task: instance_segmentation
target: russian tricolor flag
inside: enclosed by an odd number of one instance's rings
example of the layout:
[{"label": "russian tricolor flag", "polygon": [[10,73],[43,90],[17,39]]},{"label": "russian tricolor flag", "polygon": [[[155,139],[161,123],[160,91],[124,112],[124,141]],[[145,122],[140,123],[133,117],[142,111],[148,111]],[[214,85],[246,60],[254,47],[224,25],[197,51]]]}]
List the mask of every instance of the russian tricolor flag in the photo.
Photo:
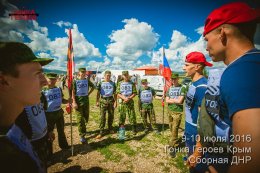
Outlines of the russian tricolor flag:
[{"label": "russian tricolor flag", "polygon": [[168,62],[165,56],[165,53],[163,56],[163,66],[162,75],[166,80],[170,80],[171,78],[171,76],[172,72]]}]

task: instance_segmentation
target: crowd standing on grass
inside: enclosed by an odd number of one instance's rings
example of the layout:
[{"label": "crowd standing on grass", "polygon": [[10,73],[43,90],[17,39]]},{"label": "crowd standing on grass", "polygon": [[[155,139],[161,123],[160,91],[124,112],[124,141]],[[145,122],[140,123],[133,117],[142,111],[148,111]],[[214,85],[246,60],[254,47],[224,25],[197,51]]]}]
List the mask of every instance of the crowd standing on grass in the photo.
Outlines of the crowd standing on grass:
[{"label": "crowd standing on grass", "polygon": [[[191,77],[191,83],[183,85],[179,83],[179,73],[171,73],[171,85],[165,94],[168,112],[170,132],[169,145],[172,148],[168,154],[174,159],[180,145],[178,131],[183,114],[185,118],[185,127],[183,139],[188,150],[186,165],[191,173],[202,172],[257,172],[257,165],[260,161],[260,131],[259,127],[260,117],[260,80],[256,80],[260,75],[260,51],[254,47],[254,37],[257,25],[260,20],[259,13],[245,3],[233,2],[220,7],[210,13],[205,22],[203,35],[207,45],[206,49],[214,62],[223,61],[227,68],[210,68],[208,77],[203,74],[206,66],[211,67],[211,63],[207,62],[204,54],[195,50],[186,55],[183,68],[187,77]],[[73,82],[72,99],[64,100],[63,90],[66,82],[66,75],[62,78],[60,87],[56,86],[58,75],[54,73],[43,74],[42,66],[49,64],[54,59],[46,58],[37,58],[29,47],[22,43],[14,42],[0,42],[0,162],[0,170],[6,172],[36,172],[43,173],[47,172],[48,162],[52,156],[52,143],[55,138],[53,131],[56,124],[59,145],[62,150],[70,149],[64,130],[64,112],[61,104],[71,104],[76,117],[80,144],[87,145],[87,125],[91,114],[89,102],[89,95],[97,88],[96,105],[100,110],[100,117],[99,132],[95,139],[101,140],[106,134],[112,134],[121,129],[125,129],[127,115],[133,136],[138,134],[136,115],[134,104],[138,104],[138,108],[142,121],[145,135],[151,131],[160,136],[160,130],[156,121],[153,100],[156,94],[154,89],[148,86],[148,79],[141,79],[141,87],[136,90],[137,76],[130,77],[128,71],[122,71],[115,82],[115,77],[109,70],[105,71],[103,80],[86,77],[86,67],[79,68]],[[114,112],[117,107],[119,122],[114,127]],[[134,98],[137,94],[139,102],[135,103]],[[233,145],[237,150],[229,149]],[[219,148],[212,152],[212,147]],[[217,142],[210,139],[221,139]],[[108,127],[106,131],[106,118]],[[207,162],[201,162],[203,158]]]}]

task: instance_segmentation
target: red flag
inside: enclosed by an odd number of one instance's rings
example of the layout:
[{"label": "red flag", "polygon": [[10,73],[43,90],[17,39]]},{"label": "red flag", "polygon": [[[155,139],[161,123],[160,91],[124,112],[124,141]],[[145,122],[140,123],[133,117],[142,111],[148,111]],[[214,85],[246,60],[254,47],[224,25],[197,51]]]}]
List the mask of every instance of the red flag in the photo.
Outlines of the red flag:
[{"label": "red flag", "polygon": [[69,29],[69,40],[68,47],[67,62],[68,60],[67,65],[67,71],[68,87],[70,93],[72,90],[73,75],[74,73],[74,58],[73,51],[72,36],[71,29]]}]

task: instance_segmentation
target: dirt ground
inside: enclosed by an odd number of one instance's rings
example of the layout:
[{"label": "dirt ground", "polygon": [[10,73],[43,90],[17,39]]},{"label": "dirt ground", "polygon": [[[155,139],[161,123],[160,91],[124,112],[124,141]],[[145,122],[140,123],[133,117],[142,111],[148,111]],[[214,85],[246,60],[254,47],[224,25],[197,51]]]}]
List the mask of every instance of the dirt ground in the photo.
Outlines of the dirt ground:
[{"label": "dirt ground", "polygon": [[[166,152],[166,148],[168,144],[170,132],[167,124],[168,122],[167,111],[165,111],[164,120],[164,131],[162,131],[162,123],[163,121],[161,101],[158,99],[154,100],[155,109],[157,121],[161,134],[159,135],[151,131],[147,134],[143,132],[143,127],[141,121],[140,115],[136,109],[137,122],[138,122],[137,128],[138,132],[137,135],[133,136],[130,130],[130,126],[126,126],[127,132],[126,130],[127,137],[125,141],[119,141],[117,132],[118,128],[118,114],[116,110],[115,112],[114,129],[116,133],[114,134],[108,134],[100,139],[95,139],[98,133],[99,121],[99,108],[95,106],[96,90],[90,96],[90,118],[87,127],[88,135],[87,133],[88,144],[81,144],[79,140],[78,130],[76,124],[76,120],[73,115],[72,122],[73,152],[73,157],[71,149],[67,150],[61,150],[58,145],[57,138],[57,133],[55,129],[56,138],[53,145],[54,149],[54,154],[52,159],[49,164],[48,173],[61,172],[67,173],[71,172],[75,173],[79,172],[86,173],[96,173],[103,172],[101,173],[109,172],[113,173],[117,172],[126,173],[156,173],[167,172],[172,173],[187,172],[187,169],[183,162],[184,153],[178,153],[176,158],[171,158]],[[65,133],[69,144],[71,144],[71,135],[70,116],[66,114],[64,115],[65,121]],[[181,124],[182,127],[179,131],[179,137],[181,138],[183,131],[183,120]],[[129,124],[128,119],[125,123]]]}]

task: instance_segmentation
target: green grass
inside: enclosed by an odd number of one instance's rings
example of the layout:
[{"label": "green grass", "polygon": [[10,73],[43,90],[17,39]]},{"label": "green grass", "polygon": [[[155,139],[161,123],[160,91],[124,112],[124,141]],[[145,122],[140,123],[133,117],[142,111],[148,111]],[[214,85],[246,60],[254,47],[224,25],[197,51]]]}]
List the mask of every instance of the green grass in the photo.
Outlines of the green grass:
[{"label": "green grass", "polygon": [[102,146],[96,149],[103,155],[104,155],[105,159],[110,161],[119,162],[120,162],[123,157],[124,157],[123,154],[124,154],[129,157],[135,156],[136,155],[136,151],[135,151],[127,144],[115,143],[117,144],[106,145],[108,146]]},{"label": "green grass", "polygon": [[167,145],[169,141],[169,138],[165,136],[161,135],[153,134],[153,136],[156,140],[157,143],[161,143],[162,144]]},{"label": "green grass", "polygon": [[108,161],[120,162],[123,157],[122,155],[118,153],[111,150],[109,146],[105,147],[96,149],[98,150],[96,151],[99,151],[103,156],[104,154],[105,160],[106,158],[105,162],[106,161],[110,160]]},{"label": "green grass", "polygon": [[111,147],[116,150],[118,150],[123,153],[126,154],[126,155],[132,157],[130,156],[135,156],[136,154],[136,152],[126,143],[122,144],[120,143],[116,143],[118,144],[113,144]]},{"label": "green grass", "polygon": [[170,167],[168,166],[164,166],[163,171],[164,172],[168,173],[169,171],[170,173]]},{"label": "green grass", "polygon": [[185,153],[178,153],[175,159],[174,160],[174,161],[173,165],[177,168],[183,173],[185,173],[189,171],[187,167],[187,166],[184,165],[184,160],[183,159],[185,155]]}]

